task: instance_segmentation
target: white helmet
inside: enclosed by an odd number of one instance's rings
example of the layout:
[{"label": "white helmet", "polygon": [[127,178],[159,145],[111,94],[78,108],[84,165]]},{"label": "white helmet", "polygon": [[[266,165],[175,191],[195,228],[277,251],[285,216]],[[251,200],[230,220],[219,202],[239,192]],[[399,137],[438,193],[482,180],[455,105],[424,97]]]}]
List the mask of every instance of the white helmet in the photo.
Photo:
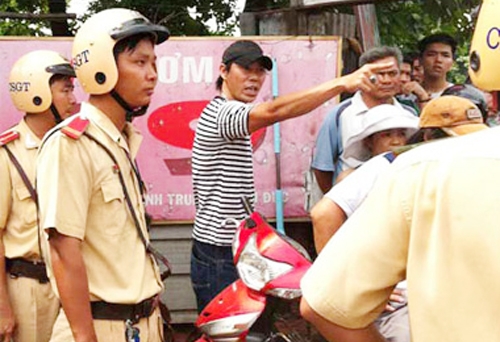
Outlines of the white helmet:
[{"label": "white helmet", "polygon": [[169,33],[165,27],[153,24],[145,17],[136,11],[120,8],[114,8],[102,11],[90,17],[81,27],[76,34],[74,39],[72,52],[73,64],[80,83],[85,91],[90,94],[103,94],[111,92],[117,83],[118,77],[118,71],[113,51],[114,46],[117,42],[130,36],[142,33],[150,33],[155,36],[157,45],[168,39]]},{"label": "white helmet", "polygon": [[29,113],[40,113],[49,109],[52,103],[52,95],[50,87],[50,80],[53,75],[62,75],[71,77],[75,77],[75,72],[68,60],[63,57],[57,52],[45,50],[37,50],[26,54],[16,61],[11,71],[9,81],[9,91],[13,102],[15,106],[19,111]]}]

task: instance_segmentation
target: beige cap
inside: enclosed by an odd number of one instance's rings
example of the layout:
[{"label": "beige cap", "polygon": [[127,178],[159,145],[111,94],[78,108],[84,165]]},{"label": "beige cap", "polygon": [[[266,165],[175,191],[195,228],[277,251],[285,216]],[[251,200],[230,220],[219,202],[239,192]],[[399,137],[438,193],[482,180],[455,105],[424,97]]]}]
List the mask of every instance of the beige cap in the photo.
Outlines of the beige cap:
[{"label": "beige cap", "polygon": [[484,123],[481,113],[477,106],[469,100],[462,97],[447,95],[432,99],[423,109],[420,115],[420,121],[419,126],[422,128],[440,128],[451,136],[462,135],[488,128]]}]

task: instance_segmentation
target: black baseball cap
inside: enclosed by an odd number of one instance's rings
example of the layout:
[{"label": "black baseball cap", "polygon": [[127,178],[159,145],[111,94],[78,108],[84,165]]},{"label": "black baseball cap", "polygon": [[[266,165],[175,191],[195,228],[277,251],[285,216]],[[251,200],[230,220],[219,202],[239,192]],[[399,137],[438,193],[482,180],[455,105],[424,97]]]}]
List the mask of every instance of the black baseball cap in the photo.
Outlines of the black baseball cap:
[{"label": "black baseball cap", "polygon": [[246,40],[238,40],[230,45],[224,52],[222,59],[222,63],[226,65],[233,63],[240,65],[246,68],[256,61],[260,63],[265,69],[270,70],[272,69],[273,65],[271,58],[263,54],[263,52],[259,45],[252,41]]}]

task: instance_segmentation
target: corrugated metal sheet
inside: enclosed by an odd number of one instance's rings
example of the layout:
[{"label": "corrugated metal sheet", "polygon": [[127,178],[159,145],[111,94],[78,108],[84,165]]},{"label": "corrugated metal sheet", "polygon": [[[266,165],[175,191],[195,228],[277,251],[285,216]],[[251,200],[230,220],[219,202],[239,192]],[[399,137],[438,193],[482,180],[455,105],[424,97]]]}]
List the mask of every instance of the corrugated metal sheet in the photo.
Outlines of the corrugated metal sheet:
[{"label": "corrugated metal sheet", "polygon": [[192,224],[176,224],[174,225],[154,225],[151,230],[151,240],[155,248],[164,254],[170,262],[172,267],[172,274],[165,282],[165,291],[162,297],[171,312],[173,323],[191,323],[195,321],[197,316],[195,295],[192,289],[190,278],[190,264],[191,240]]}]

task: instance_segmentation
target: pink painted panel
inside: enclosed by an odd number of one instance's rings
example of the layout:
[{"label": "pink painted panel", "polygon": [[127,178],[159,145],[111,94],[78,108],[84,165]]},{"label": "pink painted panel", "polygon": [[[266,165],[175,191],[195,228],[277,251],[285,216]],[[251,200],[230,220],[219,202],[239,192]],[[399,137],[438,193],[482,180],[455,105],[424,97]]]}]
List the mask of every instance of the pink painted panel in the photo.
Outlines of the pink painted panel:
[{"label": "pink painted panel", "polygon": [[[224,38],[184,39],[175,38],[157,47],[159,81],[148,114],[134,121],[145,137],[140,153],[139,164],[148,188],[147,202],[148,210],[156,221],[191,221],[195,217],[191,181],[190,156],[196,123],[203,106],[216,94],[215,87],[222,52],[233,40]],[[277,60],[279,94],[284,94],[310,87],[338,76],[339,72],[340,47],[339,40],[302,37],[283,37],[273,38],[253,37],[262,47],[264,52]],[[307,217],[304,207],[307,194],[305,181],[312,156],[316,135],[324,116],[335,104],[337,100],[332,100],[305,116],[281,123],[281,176],[285,202],[284,208],[285,218]],[[7,87],[9,74],[12,65],[22,54],[38,49],[51,49],[70,57],[71,40],[58,39],[24,40],[0,39],[0,82],[5,85],[0,93],[0,128],[2,132],[21,118],[10,101]],[[276,179],[273,129],[270,127],[257,133],[252,137],[254,145],[254,164],[258,199],[257,208],[269,218],[276,216],[274,197],[276,186]],[[270,73],[257,101],[272,100],[272,82]],[[76,82],[76,95],[80,102],[87,97]]]}]

